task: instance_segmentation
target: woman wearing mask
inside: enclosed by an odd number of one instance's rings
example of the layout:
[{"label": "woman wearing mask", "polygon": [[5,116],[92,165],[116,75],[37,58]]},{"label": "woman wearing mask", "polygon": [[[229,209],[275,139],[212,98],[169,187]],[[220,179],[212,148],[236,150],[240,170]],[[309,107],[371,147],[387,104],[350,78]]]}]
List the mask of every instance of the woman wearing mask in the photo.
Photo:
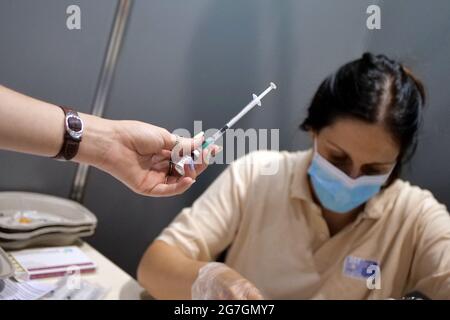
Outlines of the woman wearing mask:
[{"label": "woman wearing mask", "polygon": [[[300,127],[311,134],[313,148],[305,151],[291,152],[255,152],[232,163],[190,208],[185,208],[148,249],[141,261],[138,272],[138,280],[155,298],[232,299],[374,299],[399,298],[416,290],[433,299],[450,299],[450,216],[445,206],[437,202],[431,193],[400,179],[401,166],[410,159],[415,149],[425,101],[424,88],[418,79],[399,63],[384,56],[365,53],[361,58],[346,64],[322,82],[310,104],[307,117]],[[273,175],[261,174],[265,167],[276,162],[279,170]],[[225,263],[214,262],[227,249]]]}]

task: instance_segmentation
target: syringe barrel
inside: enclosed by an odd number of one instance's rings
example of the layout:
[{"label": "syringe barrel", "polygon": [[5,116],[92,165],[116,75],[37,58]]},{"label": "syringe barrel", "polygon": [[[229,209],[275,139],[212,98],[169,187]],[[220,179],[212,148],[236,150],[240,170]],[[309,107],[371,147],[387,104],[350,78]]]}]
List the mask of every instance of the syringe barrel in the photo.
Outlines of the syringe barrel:
[{"label": "syringe barrel", "polygon": [[210,145],[215,142],[215,139],[212,137],[207,138],[205,141],[204,141],[202,145],[202,149],[205,149]]}]

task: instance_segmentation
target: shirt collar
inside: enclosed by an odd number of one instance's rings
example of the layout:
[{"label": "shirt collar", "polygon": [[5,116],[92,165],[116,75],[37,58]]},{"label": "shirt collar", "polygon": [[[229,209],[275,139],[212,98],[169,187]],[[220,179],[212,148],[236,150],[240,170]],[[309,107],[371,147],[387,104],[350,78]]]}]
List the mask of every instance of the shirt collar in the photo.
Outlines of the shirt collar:
[{"label": "shirt collar", "polygon": [[292,198],[296,198],[304,200],[308,202],[314,202],[314,201],[308,180],[308,170],[312,160],[313,154],[313,148],[308,150],[299,152],[295,155],[291,182],[290,189],[290,195]]},{"label": "shirt collar", "polygon": [[378,219],[384,215],[391,211],[393,206],[395,202],[395,199],[398,194],[399,190],[401,186],[400,180],[395,180],[390,186],[382,190],[376,195],[367,202],[363,214],[363,218]]}]

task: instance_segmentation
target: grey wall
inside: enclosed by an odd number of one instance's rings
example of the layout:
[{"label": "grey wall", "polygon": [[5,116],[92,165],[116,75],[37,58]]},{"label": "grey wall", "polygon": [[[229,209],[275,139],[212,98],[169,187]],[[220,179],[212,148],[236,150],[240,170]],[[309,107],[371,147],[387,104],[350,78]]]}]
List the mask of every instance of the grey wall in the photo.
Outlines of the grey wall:
[{"label": "grey wall", "polygon": [[[440,201],[450,206],[450,193],[448,186],[450,154],[446,149],[449,145],[450,93],[447,88],[450,81],[450,3],[446,0],[425,1],[297,0],[243,0],[239,1],[189,0],[136,0],[134,4],[105,113],[106,117],[116,119],[139,119],[170,129],[185,128],[193,131],[193,120],[203,120],[203,129],[219,127],[249,101],[251,92],[260,92],[271,81],[277,82],[279,89],[264,101],[264,109],[251,113],[238,124],[242,128],[280,128],[281,148],[291,150],[309,147],[308,137],[297,130],[308,103],[321,80],[343,63],[358,57],[366,50],[388,54],[405,62],[426,82],[430,98],[419,150],[405,176],[414,183],[431,190]],[[71,105],[83,111],[90,109],[115,7],[115,1],[46,1],[3,0],[0,4],[0,81],[7,86],[49,101]],[[84,204],[98,216],[99,228],[89,242],[133,275],[141,254],[152,240],[184,206],[190,205],[223,169],[225,165],[213,165],[186,194],[175,198],[153,199],[136,195],[104,173],[92,169],[88,180]],[[30,190],[68,196],[74,165],[10,153],[0,152],[0,190]],[[79,4],[82,11],[82,32],[65,29],[65,9],[68,4]],[[366,28],[366,9],[369,4],[379,4],[382,9],[382,30],[371,31]]]},{"label": "grey wall", "polygon": [[[0,83],[17,91],[58,104],[72,105],[82,112],[89,112],[94,94],[103,56],[107,43],[115,8],[115,2],[107,0],[88,1],[72,1],[50,0],[41,1],[25,0],[1,0],[0,5]],[[68,196],[76,166],[71,163],[63,163],[37,157],[0,151],[0,190],[26,190],[53,194],[64,197]],[[66,7],[75,3],[83,7],[82,13],[83,25],[81,31],[69,31],[66,27]]]}]

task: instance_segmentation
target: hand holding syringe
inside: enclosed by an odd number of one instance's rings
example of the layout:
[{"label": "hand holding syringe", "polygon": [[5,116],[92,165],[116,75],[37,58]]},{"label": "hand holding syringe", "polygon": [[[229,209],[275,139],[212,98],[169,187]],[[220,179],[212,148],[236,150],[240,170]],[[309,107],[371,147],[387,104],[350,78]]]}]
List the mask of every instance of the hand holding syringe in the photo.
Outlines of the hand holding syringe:
[{"label": "hand holding syringe", "polygon": [[224,126],[210,137],[205,140],[200,148],[193,151],[191,155],[184,156],[175,164],[175,168],[178,173],[183,176],[185,174],[184,165],[189,162],[192,162],[192,159],[196,160],[200,157],[202,150],[206,149],[210,145],[214,143],[230,128],[246,114],[257,105],[261,106],[261,102],[262,98],[266,95],[273,89],[277,88],[275,84],[271,82],[269,87],[258,96],[253,93],[253,100],[248,104],[234,117]]}]

